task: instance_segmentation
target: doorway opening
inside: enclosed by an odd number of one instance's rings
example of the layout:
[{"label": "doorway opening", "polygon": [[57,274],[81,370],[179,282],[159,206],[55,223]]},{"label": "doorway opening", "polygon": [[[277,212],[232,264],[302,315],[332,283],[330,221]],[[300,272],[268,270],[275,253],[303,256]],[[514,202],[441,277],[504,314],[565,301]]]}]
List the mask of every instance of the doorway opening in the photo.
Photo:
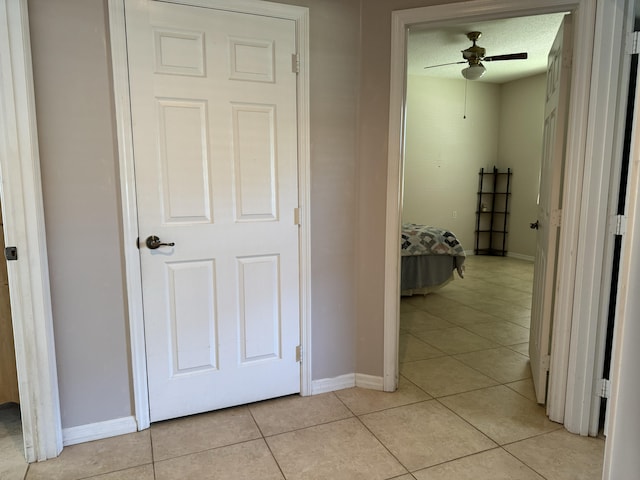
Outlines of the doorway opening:
[{"label": "doorway opening", "polygon": [[[492,217],[508,228],[492,233],[502,248],[498,253],[533,262],[536,254],[536,232],[529,227],[536,219],[544,130],[548,56],[565,14],[558,13],[434,27],[412,26],[408,35],[403,205],[402,223],[429,225],[443,228],[454,233],[467,253],[484,253],[472,246],[486,243],[485,224],[488,217],[482,211],[481,202],[489,201]],[[498,345],[528,343],[532,279],[527,287],[498,299],[492,290],[479,285],[473,290],[466,290],[462,280],[456,293],[452,287],[445,287],[441,292],[442,297],[451,297],[469,307],[469,313],[478,310],[477,326],[466,324],[465,338],[480,333],[493,337],[491,326],[497,328],[503,320]],[[487,63],[486,75],[475,81],[466,80],[460,72],[465,66],[455,61],[446,64],[445,59],[460,60],[457,52],[467,47],[469,32],[475,32],[487,56],[525,52],[529,58]],[[497,167],[497,171],[511,172],[509,193],[497,198],[480,194],[478,171],[490,172]],[[470,276],[478,275],[499,283],[500,263],[475,260]],[[535,34],[525,39],[521,34],[528,26]],[[518,346],[527,357],[530,349]],[[495,175],[501,182],[507,177]],[[493,186],[481,188],[489,192]],[[403,269],[403,283],[407,278]]]},{"label": "doorway opening", "polygon": [[[619,76],[624,67],[623,59],[604,55],[598,60],[604,63],[594,71],[594,49],[599,50],[606,43],[621,51],[621,35],[614,33],[622,30],[623,18],[616,17],[613,12],[599,12],[598,16],[604,15],[611,26],[598,34],[598,43],[594,45],[595,2],[586,0],[549,3],[537,2],[526,7],[499,1],[491,1],[473,5],[446,5],[393,12],[392,22],[392,49],[389,148],[385,266],[384,390],[392,391],[396,388],[398,376],[397,352],[398,344],[400,214],[401,210],[404,144],[406,104],[406,31],[415,24],[434,27],[456,23],[501,19],[548,13],[572,12],[574,17],[574,47],[563,194],[563,234],[559,241],[555,312],[550,368],[548,411],[550,419],[563,423],[571,432],[587,434],[591,412],[595,365],[599,362],[592,348],[600,319],[604,257],[603,251],[608,241],[604,234],[607,219],[605,208],[589,209],[590,215],[581,215],[582,209],[595,205],[608,195],[613,151],[618,147],[613,143],[614,121],[603,123],[601,114],[618,101],[618,90],[610,88],[613,81],[617,86]],[[592,73],[597,71],[611,77],[608,88],[598,80],[591,89]],[[595,237],[587,233],[594,231],[603,232]],[[597,159],[591,155],[598,149]],[[580,276],[575,275],[579,264]],[[599,180],[587,182],[585,178]]]},{"label": "doorway opening", "polygon": [[[18,478],[26,473],[27,465],[25,458],[17,374],[14,339],[6,261],[0,261],[0,443],[5,446],[2,449],[2,465],[0,469],[0,474]],[[4,251],[4,224],[0,218],[0,251]]]},{"label": "doorway opening", "polygon": [[2,451],[2,464],[0,467],[0,473],[5,478],[23,478],[26,473],[28,466],[25,459],[23,434],[22,431],[22,422],[20,408],[20,404],[13,402],[0,404],[0,442],[3,446]]},{"label": "doorway opening", "polygon": [[[480,231],[482,200],[477,172],[508,170],[511,184],[507,198],[497,207],[505,228],[501,234],[502,255],[510,254],[521,259],[534,260],[540,256],[536,232],[528,228],[537,216],[542,192],[544,203],[549,203],[550,189],[541,183],[542,158],[548,152],[544,145],[548,77],[547,73],[548,57],[567,10],[540,15],[502,18],[451,25],[411,25],[406,48],[407,59],[405,93],[406,117],[403,132],[402,222],[436,224],[455,232],[463,245],[478,246]],[[509,61],[489,63],[488,76],[471,82],[458,62],[444,63],[444,57],[429,58],[429,52],[446,50],[443,44],[454,42],[455,33],[459,33],[459,49],[464,50],[464,31],[475,47],[485,31],[482,47],[492,54],[524,52]],[[534,352],[532,368],[539,402],[545,401],[546,384],[540,385],[538,371],[549,367],[537,365],[549,357],[549,343],[544,343],[542,352]],[[517,338],[529,341],[529,324],[513,326],[522,330]],[[533,24],[536,38],[523,38],[519,33]],[[540,296],[545,288],[538,286],[533,293]],[[482,308],[492,314],[498,305]],[[562,161],[557,158],[553,161],[561,166],[555,172],[562,171]],[[427,179],[432,179],[435,188],[429,188]],[[537,306],[536,298],[528,306]],[[487,303],[476,298],[476,304]],[[539,333],[534,332],[534,344]],[[476,248],[473,253],[483,253]],[[502,312],[510,306],[503,305]]]}]

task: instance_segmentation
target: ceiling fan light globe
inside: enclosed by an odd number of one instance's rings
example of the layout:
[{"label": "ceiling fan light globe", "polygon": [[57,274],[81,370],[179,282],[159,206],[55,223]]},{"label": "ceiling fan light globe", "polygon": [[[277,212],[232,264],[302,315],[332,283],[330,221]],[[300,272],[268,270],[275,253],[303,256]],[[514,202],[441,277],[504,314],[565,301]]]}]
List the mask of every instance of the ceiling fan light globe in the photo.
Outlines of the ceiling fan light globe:
[{"label": "ceiling fan light globe", "polygon": [[473,64],[466,68],[462,70],[462,74],[465,79],[470,80],[476,80],[480,78],[486,72],[486,68],[482,64],[478,63],[479,64]]}]

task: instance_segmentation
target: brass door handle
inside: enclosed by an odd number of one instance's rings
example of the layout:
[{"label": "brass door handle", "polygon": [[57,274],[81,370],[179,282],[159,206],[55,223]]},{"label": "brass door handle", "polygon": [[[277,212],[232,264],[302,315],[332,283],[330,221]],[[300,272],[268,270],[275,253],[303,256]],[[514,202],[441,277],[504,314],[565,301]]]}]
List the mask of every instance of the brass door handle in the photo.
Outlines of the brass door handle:
[{"label": "brass door handle", "polygon": [[150,249],[156,249],[162,246],[167,246],[171,247],[176,246],[174,242],[167,243],[161,242],[161,241],[158,236],[152,235],[147,238],[145,242],[147,247]]}]

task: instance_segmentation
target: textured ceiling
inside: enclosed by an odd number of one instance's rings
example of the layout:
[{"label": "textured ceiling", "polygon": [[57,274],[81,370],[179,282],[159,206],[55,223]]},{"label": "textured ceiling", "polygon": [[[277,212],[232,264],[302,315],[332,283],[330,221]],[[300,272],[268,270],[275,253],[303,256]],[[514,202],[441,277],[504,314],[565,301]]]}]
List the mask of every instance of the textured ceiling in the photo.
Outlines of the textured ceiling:
[{"label": "textured ceiling", "polygon": [[442,78],[463,79],[460,72],[466,65],[460,64],[424,69],[428,65],[436,65],[463,60],[461,51],[472,45],[466,36],[469,31],[481,31],[482,35],[476,44],[486,49],[486,56],[525,52],[528,52],[528,59],[490,62],[483,63],[487,71],[478,81],[494,83],[503,83],[545,72],[547,63],[547,56],[552,45],[564,14],[560,13],[453,25],[438,27],[425,27],[415,26],[410,29],[408,43],[408,74],[413,75],[422,75]]}]

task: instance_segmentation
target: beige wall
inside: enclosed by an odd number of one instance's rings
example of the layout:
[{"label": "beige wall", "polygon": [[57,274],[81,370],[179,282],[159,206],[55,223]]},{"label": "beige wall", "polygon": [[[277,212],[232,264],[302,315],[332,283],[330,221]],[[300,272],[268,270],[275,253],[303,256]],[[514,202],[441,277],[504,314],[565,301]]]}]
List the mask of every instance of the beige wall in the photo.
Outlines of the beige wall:
[{"label": "beige wall", "polygon": [[356,241],[355,237],[356,213],[356,189],[358,90],[360,43],[359,25],[360,19],[360,0],[285,0],[284,3],[307,7],[310,13],[311,169],[311,254],[313,379],[332,378],[355,370],[355,283]]},{"label": "beige wall", "polygon": [[[473,250],[475,242],[475,227],[477,203],[478,172],[481,167],[489,169],[495,166],[504,171],[509,167],[513,171],[507,243],[507,249],[510,254],[527,257],[534,257],[536,234],[528,225],[536,219],[536,206],[543,131],[546,75],[543,74],[499,85],[476,82],[468,82],[467,119],[463,119],[464,101],[464,80],[446,80],[410,75],[408,82],[403,221],[441,226],[455,232],[466,250]],[[457,211],[457,218],[453,218],[453,211]]]},{"label": "beige wall", "polygon": [[110,69],[107,46],[105,6],[102,0],[29,0],[30,24],[46,230],[62,420],[64,428],[131,415],[131,398],[121,240],[121,225]]},{"label": "beige wall", "polygon": [[475,243],[475,229],[478,182],[478,173],[481,168],[489,169],[498,164],[498,140],[499,136],[501,89],[500,85],[476,82],[467,82],[467,96],[466,119],[464,114],[465,80],[449,80],[416,76],[409,76],[407,90],[406,141],[405,148],[403,221],[438,226],[453,231],[467,252],[473,250]]},{"label": "beige wall", "polygon": [[529,228],[530,223],[535,222],[537,215],[537,206],[538,182],[543,143],[544,111],[546,84],[546,73],[503,85],[500,118],[500,137],[498,153],[498,165],[503,168],[510,165],[514,172],[513,178],[511,211],[508,242],[508,251],[530,257],[535,257],[536,232]]}]

